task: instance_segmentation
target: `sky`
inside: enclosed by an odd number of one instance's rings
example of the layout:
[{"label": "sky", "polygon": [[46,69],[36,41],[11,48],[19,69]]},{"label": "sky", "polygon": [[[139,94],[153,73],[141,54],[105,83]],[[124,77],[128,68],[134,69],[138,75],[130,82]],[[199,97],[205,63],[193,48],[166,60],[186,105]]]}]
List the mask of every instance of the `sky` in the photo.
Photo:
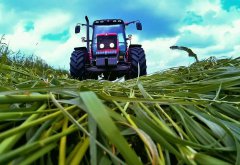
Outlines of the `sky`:
[{"label": "sky", "polygon": [[84,28],[78,36],[74,32],[74,28],[77,23],[85,23],[85,14],[89,17],[90,23],[98,19],[119,18],[125,21],[140,20],[143,27],[143,31],[137,31],[134,25],[127,27],[126,35],[132,34],[132,43],[141,44],[145,51],[147,62],[147,69],[148,73],[152,73],[164,70],[171,67],[187,66],[194,62],[194,58],[189,58],[185,52],[168,49],[173,45],[186,46],[190,48],[197,54],[199,59],[206,59],[212,56],[217,58],[238,57],[240,53],[240,0],[186,0],[182,1],[178,0],[110,0],[43,0],[39,1],[35,0],[28,1],[24,0],[0,0],[0,36],[4,35],[4,42],[8,44],[11,50],[16,52],[20,50],[23,54],[28,55],[34,54],[40,57],[50,65],[56,68],[69,69],[70,56],[74,47],[85,46],[81,41],[81,37],[85,36]]}]

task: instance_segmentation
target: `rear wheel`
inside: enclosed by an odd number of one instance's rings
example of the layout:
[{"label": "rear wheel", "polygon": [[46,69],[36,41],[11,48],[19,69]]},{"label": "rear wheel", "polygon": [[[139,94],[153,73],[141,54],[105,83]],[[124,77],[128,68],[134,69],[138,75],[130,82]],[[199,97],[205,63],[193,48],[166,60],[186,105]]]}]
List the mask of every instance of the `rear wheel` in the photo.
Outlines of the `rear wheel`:
[{"label": "rear wheel", "polygon": [[145,53],[143,49],[144,48],[138,47],[131,47],[133,48],[129,48],[129,61],[131,64],[129,75],[130,76],[126,78],[134,78],[138,77],[138,65],[139,63],[139,67],[140,71],[139,76],[142,76],[147,74],[147,70],[146,72],[147,67],[146,62]]},{"label": "rear wheel", "polygon": [[72,78],[82,80],[86,79],[85,61],[85,57],[87,53],[87,51],[83,50],[74,50],[72,54],[71,53],[70,64],[70,76],[71,74]]}]

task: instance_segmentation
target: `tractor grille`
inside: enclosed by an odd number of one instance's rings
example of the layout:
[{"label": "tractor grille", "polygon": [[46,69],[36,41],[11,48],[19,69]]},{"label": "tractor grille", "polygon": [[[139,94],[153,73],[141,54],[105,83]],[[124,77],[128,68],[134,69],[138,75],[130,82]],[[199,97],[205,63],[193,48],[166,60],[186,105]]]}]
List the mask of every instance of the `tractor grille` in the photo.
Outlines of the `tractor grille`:
[{"label": "tractor grille", "polygon": [[100,50],[96,52],[96,55],[112,55],[110,54],[116,55],[117,54],[117,50]]},{"label": "tractor grille", "polygon": [[100,35],[102,36],[97,36],[97,48],[98,50],[111,49],[117,49],[117,35]]}]

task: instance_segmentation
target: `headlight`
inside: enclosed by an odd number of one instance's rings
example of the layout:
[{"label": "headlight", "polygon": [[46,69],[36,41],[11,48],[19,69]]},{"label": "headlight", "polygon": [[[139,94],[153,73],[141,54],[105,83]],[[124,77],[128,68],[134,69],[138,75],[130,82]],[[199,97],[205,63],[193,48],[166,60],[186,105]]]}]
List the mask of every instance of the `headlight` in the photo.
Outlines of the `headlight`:
[{"label": "headlight", "polygon": [[114,48],[115,44],[114,46],[114,43],[110,43],[109,47],[110,45],[110,48]]},{"label": "headlight", "polygon": [[102,43],[99,45],[101,49],[104,48],[104,44]]}]

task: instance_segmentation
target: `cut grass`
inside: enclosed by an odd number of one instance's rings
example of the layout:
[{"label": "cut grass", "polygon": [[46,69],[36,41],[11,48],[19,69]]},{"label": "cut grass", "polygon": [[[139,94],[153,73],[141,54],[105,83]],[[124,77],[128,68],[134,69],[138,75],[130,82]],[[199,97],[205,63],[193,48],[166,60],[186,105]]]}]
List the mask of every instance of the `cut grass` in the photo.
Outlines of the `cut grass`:
[{"label": "cut grass", "polygon": [[[32,65],[24,63],[32,67],[22,66],[21,60],[15,63],[0,63],[0,152],[0,164],[33,164],[37,162],[41,164],[98,164],[149,164],[240,164],[240,75],[240,59],[220,59],[210,58],[186,67],[171,68],[165,71],[123,82],[98,81],[94,80],[79,81],[71,79],[66,75],[51,68],[45,69],[34,61]],[[4,54],[7,45],[1,43],[0,52]]]}]

